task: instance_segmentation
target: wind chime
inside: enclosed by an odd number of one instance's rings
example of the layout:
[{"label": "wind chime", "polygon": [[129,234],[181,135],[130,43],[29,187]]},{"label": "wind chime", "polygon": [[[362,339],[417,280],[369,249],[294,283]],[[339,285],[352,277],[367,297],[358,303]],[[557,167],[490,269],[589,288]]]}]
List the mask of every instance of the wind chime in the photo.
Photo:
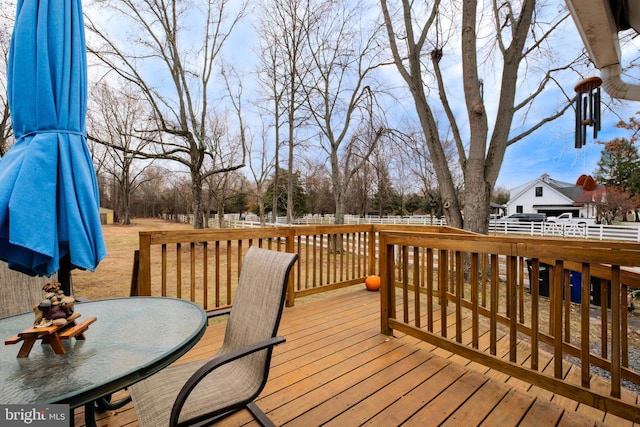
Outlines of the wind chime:
[{"label": "wind chime", "polygon": [[[598,77],[591,77],[581,81],[575,86],[576,98],[575,148],[581,148],[586,144],[587,126],[593,127],[593,138],[596,139],[598,131],[601,130],[600,104],[601,98],[600,87],[603,81]],[[597,184],[592,176],[583,174],[577,180],[576,185],[582,187],[585,192],[590,192],[597,189]]]},{"label": "wind chime", "polygon": [[597,138],[597,132],[601,129],[600,104],[601,95],[600,88],[602,81],[600,77],[593,77],[582,80],[574,87],[577,94],[575,98],[576,102],[575,144],[575,148],[582,148],[586,143],[587,126],[593,127],[593,139]]}]

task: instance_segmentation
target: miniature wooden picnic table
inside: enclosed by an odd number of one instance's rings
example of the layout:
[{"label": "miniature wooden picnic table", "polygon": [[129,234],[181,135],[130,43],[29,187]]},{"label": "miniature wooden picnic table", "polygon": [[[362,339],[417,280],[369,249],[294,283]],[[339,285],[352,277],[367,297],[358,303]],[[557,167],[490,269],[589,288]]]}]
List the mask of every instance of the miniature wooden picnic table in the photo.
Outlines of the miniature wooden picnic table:
[{"label": "miniature wooden picnic table", "polygon": [[91,317],[80,323],[75,322],[82,315],[76,312],[73,315],[66,319],[66,323],[59,325],[53,325],[46,327],[30,327],[5,340],[5,345],[16,344],[20,342],[23,343],[17,355],[18,358],[28,357],[34,345],[37,340],[42,340],[42,342],[50,345],[55,354],[65,354],[66,351],[62,343],[62,339],[74,338],[78,340],[85,340],[84,332],[88,329],[90,324],[94,323],[98,319],[95,317]]}]

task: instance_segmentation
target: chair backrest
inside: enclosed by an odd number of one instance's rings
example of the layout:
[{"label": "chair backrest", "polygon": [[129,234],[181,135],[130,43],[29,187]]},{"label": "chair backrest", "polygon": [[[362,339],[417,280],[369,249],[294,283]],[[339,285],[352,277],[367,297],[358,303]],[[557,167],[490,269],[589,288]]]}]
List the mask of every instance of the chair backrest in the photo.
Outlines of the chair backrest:
[{"label": "chair backrest", "polygon": [[34,277],[9,269],[6,262],[0,261],[0,318],[30,311],[44,298],[43,285],[54,280],[54,278],[40,277]]},{"label": "chair backrest", "polygon": [[[227,326],[223,345],[220,350],[221,354],[276,336],[283,309],[289,274],[298,256],[294,254],[251,247],[245,255],[242,265],[237,289]],[[257,358],[264,362],[270,353],[265,351],[256,353]]]}]

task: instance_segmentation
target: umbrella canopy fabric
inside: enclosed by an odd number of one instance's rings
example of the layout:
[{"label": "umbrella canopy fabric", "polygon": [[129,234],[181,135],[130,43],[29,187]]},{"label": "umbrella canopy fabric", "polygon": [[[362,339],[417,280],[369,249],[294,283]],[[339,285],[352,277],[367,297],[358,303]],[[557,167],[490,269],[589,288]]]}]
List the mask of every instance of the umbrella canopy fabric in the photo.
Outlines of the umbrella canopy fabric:
[{"label": "umbrella canopy fabric", "polygon": [[0,160],[0,259],[8,262],[10,268],[32,275],[49,276],[59,270],[62,257],[68,259],[72,268],[93,270],[106,255],[99,214],[99,196],[95,172],[86,143],[87,63],[81,0],[18,0],[8,63],[8,95],[13,128],[16,141],[14,145]]}]

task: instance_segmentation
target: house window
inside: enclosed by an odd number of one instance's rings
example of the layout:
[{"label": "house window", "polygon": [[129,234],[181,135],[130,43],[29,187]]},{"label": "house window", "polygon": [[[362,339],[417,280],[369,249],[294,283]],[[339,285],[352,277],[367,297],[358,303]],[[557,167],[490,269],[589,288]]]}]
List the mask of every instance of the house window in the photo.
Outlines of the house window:
[{"label": "house window", "polygon": [[538,197],[542,197],[543,195],[543,187],[539,186],[540,187],[535,187],[535,196]]},{"label": "house window", "polygon": [[523,213],[523,207],[522,205],[518,205],[517,207],[516,205],[516,213]]}]

